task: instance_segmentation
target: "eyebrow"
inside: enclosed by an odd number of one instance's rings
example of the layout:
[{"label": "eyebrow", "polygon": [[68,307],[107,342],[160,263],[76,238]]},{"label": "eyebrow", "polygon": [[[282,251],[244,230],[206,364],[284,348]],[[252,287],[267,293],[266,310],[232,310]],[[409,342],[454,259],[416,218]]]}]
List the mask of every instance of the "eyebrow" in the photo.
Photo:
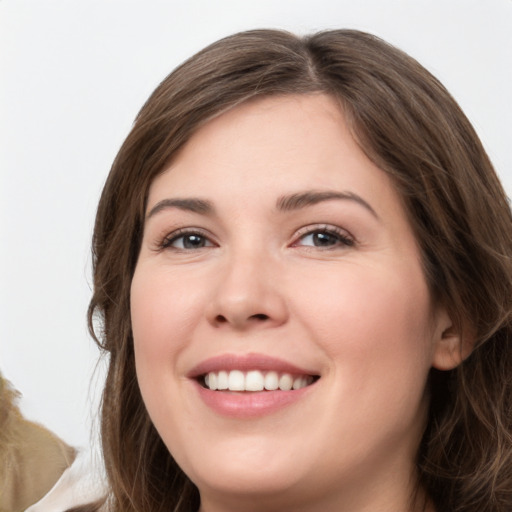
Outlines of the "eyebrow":
[{"label": "eyebrow", "polygon": [[[375,218],[379,219],[377,214],[370,204],[357,194],[350,192],[322,191],[306,191],[279,197],[276,203],[277,210],[283,212],[294,211],[323,202],[333,200],[344,200],[353,201],[367,209]],[[150,210],[146,217],[147,220],[165,209],[175,208],[204,215],[211,215],[215,213],[215,209],[212,202],[204,199],[196,198],[168,198],[160,201]]]},{"label": "eyebrow", "polygon": [[276,204],[278,210],[286,212],[300,209],[326,201],[335,200],[345,200],[352,201],[362,206],[370,212],[375,218],[379,219],[379,217],[371,205],[360,196],[352,192],[322,191],[306,191],[280,197]]},{"label": "eyebrow", "polygon": [[214,213],[214,208],[212,203],[207,200],[196,198],[169,198],[158,202],[149,212],[146,217],[147,220],[162,211],[169,208],[175,208],[200,214],[206,215],[210,215]]}]

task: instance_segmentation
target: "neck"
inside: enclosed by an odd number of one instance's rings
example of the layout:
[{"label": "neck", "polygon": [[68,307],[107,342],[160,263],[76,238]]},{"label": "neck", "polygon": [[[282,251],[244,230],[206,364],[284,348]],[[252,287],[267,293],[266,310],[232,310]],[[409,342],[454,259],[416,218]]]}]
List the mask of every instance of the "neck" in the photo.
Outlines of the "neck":
[{"label": "neck", "polygon": [[348,485],[345,493],[338,488],[331,492],[325,489],[315,496],[308,496],[300,490],[294,489],[281,493],[263,495],[258,493],[243,495],[229,495],[217,493],[201,493],[201,504],[199,512],[238,512],[242,510],[246,512],[279,512],[291,510],[295,512],[373,512],[377,511],[382,512],[436,512],[435,508],[423,489],[414,489],[414,485],[406,485],[399,489],[395,486],[391,486],[392,493],[378,485],[370,484],[363,489],[359,488],[357,492]]}]

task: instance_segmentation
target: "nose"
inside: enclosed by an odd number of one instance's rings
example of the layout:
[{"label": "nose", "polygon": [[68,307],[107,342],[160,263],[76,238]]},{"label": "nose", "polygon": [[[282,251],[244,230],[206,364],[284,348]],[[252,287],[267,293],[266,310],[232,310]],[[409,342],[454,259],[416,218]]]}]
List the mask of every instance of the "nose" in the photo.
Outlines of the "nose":
[{"label": "nose", "polygon": [[215,279],[217,284],[212,299],[207,308],[207,317],[212,326],[236,329],[241,331],[245,330],[279,326],[287,321],[288,313],[285,297],[285,291],[280,285],[278,263],[262,254],[248,254],[244,252],[227,258]]}]

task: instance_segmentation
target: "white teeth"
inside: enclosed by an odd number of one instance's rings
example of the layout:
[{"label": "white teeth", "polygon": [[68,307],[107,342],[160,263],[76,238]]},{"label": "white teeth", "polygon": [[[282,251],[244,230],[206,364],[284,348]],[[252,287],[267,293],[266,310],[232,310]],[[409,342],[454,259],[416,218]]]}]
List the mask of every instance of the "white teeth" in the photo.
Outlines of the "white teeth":
[{"label": "white teeth", "polygon": [[245,391],[245,377],[242,371],[234,370],[229,373],[228,382],[228,389],[232,391]]},{"label": "white teeth", "polygon": [[245,391],[262,391],[264,388],[264,378],[263,374],[259,371],[250,371],[246,374],[245,381]]},{"label": "white teeth", "polygon": [[314,380],[312,376],[298,376],[294,377],[290,374],[284,373],[280,375],[274,371],[270,371],[265,373],[257,370],[253,370],[245,373],[239,370],[211,372],[204,376],[204,383],[207,388],[211,390],[245,391],[256,392],[266,390],[271,391],[278,390],[287,391],[300,389],[311,384]]},{"label": "white teeth", "polygon": [[217,388],[217,375],[213,372],[209,374],[209,380],[208,385],[211,390],[216,390]]},{"label": "white teeth", "polygon": [[311,383],[310,377],[300,377],[295,379],[294,379],[292,388],[295,390],[305,387]]},{"label": "white teeth", "polygon": [[284,374],[280,377],[279,382],[279,389],[285,391],[291,390],[293,385],[293,379],[291,375],[289,374]]},{"label": "white teeth", "polygon": [[277,390],[279,387],[279,378],[277,372],[271,371],[266,374],[264,380],[264,388],[267,390]]},{"label": "white teeth", "polygon": [[293,379],[292,389],[296,390],[301,388],[302,387],[302,378],[300,377]]},{"label": "white teeth", "polygon": [[228,373],[225,371],[221,371],[218,373],[217,384],[217,389],[220,390],[224,390],[228,389],[229,386],[228,381]]}]

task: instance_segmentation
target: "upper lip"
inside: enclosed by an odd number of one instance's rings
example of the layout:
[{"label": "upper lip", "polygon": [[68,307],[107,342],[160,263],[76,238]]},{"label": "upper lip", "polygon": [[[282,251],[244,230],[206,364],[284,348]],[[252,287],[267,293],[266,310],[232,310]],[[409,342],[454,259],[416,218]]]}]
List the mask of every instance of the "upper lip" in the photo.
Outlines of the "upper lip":
[{"label": "upper lip", "polygon": [[202,361],[188,372],[187,377],[192,378],[196,378],[211,372],[238,370],[243,371],[257,370],[264,371],[275,371],[279,373],[288,373],[294,375],[318,375],[318,372],[299,367],[293,364],[281,359],[257,353],[241,354],[229,354],[229,353],[213,357]]}]

